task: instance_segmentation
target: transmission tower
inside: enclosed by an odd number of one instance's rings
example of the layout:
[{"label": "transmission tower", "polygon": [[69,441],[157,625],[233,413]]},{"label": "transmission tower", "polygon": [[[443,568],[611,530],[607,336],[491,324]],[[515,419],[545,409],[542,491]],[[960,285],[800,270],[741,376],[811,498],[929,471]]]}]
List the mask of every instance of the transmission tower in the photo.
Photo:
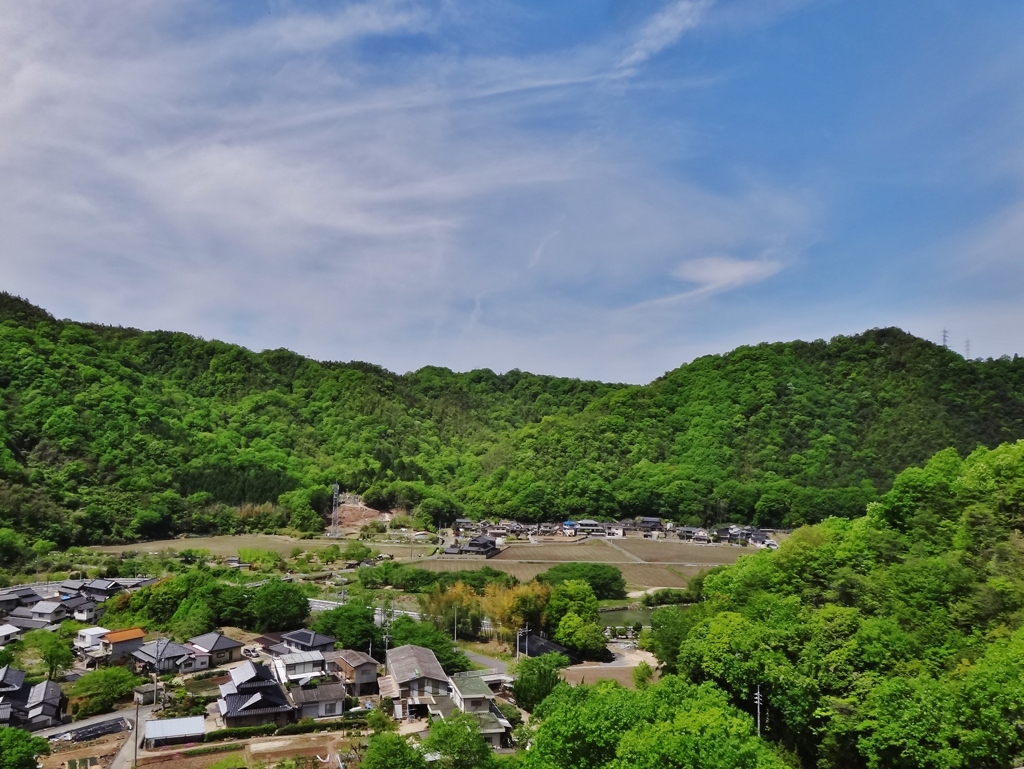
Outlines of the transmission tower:
[{"label": "transmission tower", "polygon": [[969,337],[965,343],[965,357],[970,360],[971,354],[971,343]]},{"label": "transmission tower", "polygon": [[330,536],[336,538],[340,536],[339,527],[339,511],[340,505],[339,500],[340,486],[336,482],[333,486],[332,515]]},{"label": "transmission tower", "polygon": [[942,345],[944,348],[948,348],[948,330],[944,328],[942,331]]}]

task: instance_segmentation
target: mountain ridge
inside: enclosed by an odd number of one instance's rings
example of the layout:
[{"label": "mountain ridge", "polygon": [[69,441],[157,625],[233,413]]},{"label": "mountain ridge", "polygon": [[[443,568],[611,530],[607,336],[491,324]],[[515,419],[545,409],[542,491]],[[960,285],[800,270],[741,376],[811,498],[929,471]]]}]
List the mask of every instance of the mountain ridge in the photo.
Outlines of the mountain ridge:
[{"label": "mountain ridge", "polygon": [[644,385],[628,385],[483,369],[459,373],[434,365],[400,375],[370,363],[319,362],[282,349],[259,352],[178,332],[147,331],[62,321],[19,297],[0,295],[0,525],[65,544],[125,540],[187,532],[320,530],[334,481],[377,506],[399,506],[439,522],[460,515],[499,515],[531,520],[656,514],[682,521],[747,520],[766,525],[795,525],[832,515],[855,516],[904,469],[951,445],[961,454],[1024,437],[1024,358],[972,360],[897,329],[876,329],[827,341],[764,343],[695,359]]}]

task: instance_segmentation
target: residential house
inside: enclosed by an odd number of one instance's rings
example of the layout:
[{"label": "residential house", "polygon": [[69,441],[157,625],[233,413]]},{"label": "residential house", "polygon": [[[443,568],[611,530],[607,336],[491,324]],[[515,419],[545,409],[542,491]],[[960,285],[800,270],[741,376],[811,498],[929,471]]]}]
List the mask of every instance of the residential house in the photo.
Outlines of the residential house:
[{"label": "residential house", "polygon": [[19,628],[13,625],[6,623],[0,625],[0,647],[6,646],[8,644],[20,640],[23,631]]},{"label": "residential house", "polygon": [[193,647],[210,655],[210,666],[216,666],[241,660],[243,644],[218,632],[212,632],[189,639],[189,644]]},{"label": "residential house", "polygon": [[83,584],[80,590],[81,593],[98,602],[103,602],[126,589],[124,585],[114,581],[102,579],[93,579]]},{"label": "residential house", "polygon": [[62,722],[67,700],[57,683],[49,680],[32,686],[25,684],[25,672],[6,666],[0,669],[0,726],[13,726],[32,731],[58,725]]},{"label": "residential house", "polygon": [[145,631],[137,627],[121,630],[108,632],[102,639],[101,650],[104,656],[110,661],[115,661],[129,657],[137,650],[142,647]]},{"label": "residential house", "polygon": [[[449,679],[452,704],[460,711],[473,715],[478,722],[482,737],[494,748],[507,746],[512,727],[495,704],[495,695],[481,675],[472,673],[453,674]],[[439,715],[444,716],[443,710]]]},{"label": "residential house", "polygon": [[282,634],[282,642],[296,652],[310,652],[314,651],[321,652],[333,650],[336,642],[334,638],[317,633],[309,629],[301,629]]},{"label": "residential house", "polygon": [[132,653],[137,672],[157,672],[161,674],[174,673],[190,673],[208,669],[210,665],[210,654],[192,647],[175,643],[167,639],[160,638],[145,644]]},{"label": "residential house", "polygon": [[273,670],[278,681],[283,684],[294,682],[306,683],[315,678],[325,676],[327,672],[323,653],[316,651],[314,652],[295,652],[278,657],[273,660]]},{"label": "residential house", "polygon": [[328,665],[328,672],[335,672],[340,675],[351,693],[357,696],[377,694],[377,671],[380,664],[367,654],[360,651],[350,650],[337,650],[323,653]]},{"label": "residential house", "polygon": [[99,614],[95,601],[85,596],[79,595],[75,595],[63,601],[63,604],[70,617],[79,622],[94,622]]},{"label": "residential house", "polygon": [[282,726],[292,720],[293,708],[271,671],[261,664],[248,661],[230,670],[231,680],[220,686],[220,696],[217,702],[218,711],[226,727],[252,726],[273,723]]},{"label": "residential house", "polygon": [[388,650],[386,654],[386,675],[378,680],[380,696],[392,699],[394,718],[401,719],[427,715],[427,707],[433,702],[433,695],[448,695],[449,682],[433,651],[420,646],[406,645]]},{"label": "residential house", "polygon": [[638,522],[637,526],[640,530],[645,532],[662,531],[664,530],[664,525],[662,519],[657,517],[641,517]]},{"label": "residential house", "polygon": [[52,630],[57,627],[44,619],[40,619],[32,617],[32,609],[27,606],[18,606],[9,613],[5,619],[6,622],[26,632],[37,629],[45,629]]},{"label": "residential house", "polygon": [[105,628],[97,626],[80,630],[73,642],[74,648],[82,653],[97,652],[101,650],[103,639],[111,631]]},{"label": "residential house", "polygon": [[35,603],[31,608],[32,619],[44,621],[47,624],[58,624],[63,620],[68,618],[68,610],[61,601],[45,600]]},{"label": "residential house", "polygon": [[35,591],[27,587],[16,587],[0,592],[0,606],[5,612],[9,613],[19,606],[24,607],[29,607],[42,600],[42,597]]},{"label": "residential house", "polygon": [[479,535],[461,546],[459,552],[466,555],[482,555],[488,558],[500,552],[496,544],[496,540],[492,537],[484,535]]},{"label": "residential house", "polygon": [[293,687],[288,691],[288,695],[294,705],[297,718],[326,718],[340,716],[345,710],[346,686],[339,682]]},{"label": "residential house", "polygon": [[591,519],[585,519],[576,522],[576,530],[578,534],[583,534],[593,536],[604,536],[606,532],[605,524],[599,522]]},{"label": "residential house", "polygon": [[563,536],[569,537],[573,537],[577,536],[577,524],[573,521],[563,521],[561,532]]}]

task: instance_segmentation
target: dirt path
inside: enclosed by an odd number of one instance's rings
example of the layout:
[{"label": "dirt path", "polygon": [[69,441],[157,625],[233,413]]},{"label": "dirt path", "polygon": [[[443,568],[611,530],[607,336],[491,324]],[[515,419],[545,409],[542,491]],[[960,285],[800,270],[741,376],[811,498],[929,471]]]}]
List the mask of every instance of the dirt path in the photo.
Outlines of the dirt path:
[{"label": "dirt path", "polygon": [[630,552],[623,548],[611,539],[606,539],[605,543],[622,553],[635,562],[645,562],[640,557]]}]

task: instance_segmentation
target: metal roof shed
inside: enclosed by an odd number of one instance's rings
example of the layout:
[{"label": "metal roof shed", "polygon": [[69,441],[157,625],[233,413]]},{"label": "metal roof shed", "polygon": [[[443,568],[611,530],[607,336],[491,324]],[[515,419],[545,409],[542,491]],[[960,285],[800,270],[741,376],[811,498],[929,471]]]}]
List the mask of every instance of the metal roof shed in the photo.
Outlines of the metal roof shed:
[{"label": "metal roof shed", "polygon": [[201,740],[205,733],[205,720],[203,715],[183,718],[147,721],[145,729],[145,743],[147,748],[197,741]]}]

